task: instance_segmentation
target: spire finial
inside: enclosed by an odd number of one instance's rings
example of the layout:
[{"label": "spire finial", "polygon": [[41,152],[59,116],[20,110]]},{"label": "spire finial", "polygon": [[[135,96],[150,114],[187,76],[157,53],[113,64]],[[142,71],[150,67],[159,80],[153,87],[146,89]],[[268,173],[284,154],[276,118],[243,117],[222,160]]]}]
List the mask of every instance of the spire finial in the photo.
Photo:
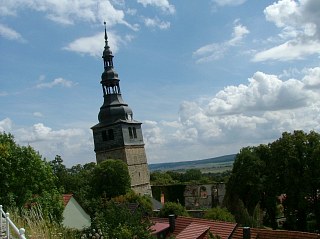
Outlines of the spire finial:
[{"label": "spire finial", "polygon": [[105,40],[107,44],[107,39],[108,39],[107,35],[106,26],[106,22],[104,20],[105,32]]}]

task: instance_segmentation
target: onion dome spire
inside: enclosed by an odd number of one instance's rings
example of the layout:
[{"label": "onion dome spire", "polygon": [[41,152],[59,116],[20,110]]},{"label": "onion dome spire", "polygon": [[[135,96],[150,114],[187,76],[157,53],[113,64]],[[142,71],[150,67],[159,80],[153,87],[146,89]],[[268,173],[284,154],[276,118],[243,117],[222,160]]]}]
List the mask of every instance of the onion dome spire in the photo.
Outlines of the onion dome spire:
[{"label": "onion dome spire", "polygon": [[114,69],[113,60],[113,55],[108,44],[108,38],[106,28],[106,22],[104,22],[105,28],[105,36],[104,34],[105,41],[105,45],[102,57],[104,64],[104,71],[101,76],[101,82],[103,93],[104,98],[104,102],[100,109],[98,117],[100,123],[114,123],[120,120],[127,121],[129,118],[132,119],[132,111],[128,105],[124,102],[121,95],[120,84],[119,85],[120,80],[118,74]]}]

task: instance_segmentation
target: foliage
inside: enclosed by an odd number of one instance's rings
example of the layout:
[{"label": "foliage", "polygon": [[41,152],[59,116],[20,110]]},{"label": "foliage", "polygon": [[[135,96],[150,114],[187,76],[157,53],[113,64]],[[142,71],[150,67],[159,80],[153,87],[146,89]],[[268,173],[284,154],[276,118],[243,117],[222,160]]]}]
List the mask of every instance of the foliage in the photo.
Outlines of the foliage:
[{"label": "foliage", "polygon": [[130,209],[128,203],[118,203],[113,200],[109,200],[111,201],[104,202],[102,207],[100,208],[99,212],[97,212],[92,224],[92,228],[96,228],[96,229],[101,231],[105,239],[111,239],[116,238],[120,239],[135,238],[143,238],[147,239],[152,238],[150,230],[151,223],[148,219],[144,217],[144,212],[143,208],[139,207],[135,208],[132,212]]},{"label": "foliage", "polygon": [[69,168],[64,165],[61,156],[57,155],[54,160],[49,162],[49,163],[52,168],[54,173],[57,178],[56,182],[56,187],[59,188],[60,193],[64,194],[68,194],[72,193],[77,200],[84,209],[91,215],[93,215],[96,207],[97,199],[93,198],[92,181],[93,172],[96,166],[93,162],[82,165],[78,164]]},{"label": "foliage", "polygon": [[184,182],[199,181],[201,179],[202,175],[201,170],[199,169],[189,169],[183,174],[182,181]]},{"label": "foliage", "polygon": [[171,173],[165,172],[153,172],[152,174],[151,172],[150,178],[152,185],[170,185],[178,183],[178,181],[173,179],[170,174]]},{"label": "foliage", "polygon": [[98,197],[112,198],[117,196],[126,194],[130,190],[131,186],[130,178],[127,165],[123,161],[117,160],[113,160],[109,159],[111,160],[106,160],[102,162],[96,166],[93,172],[93,179],[92,183],[93,189],[94,194]]},{"label": "foliage", "polygon": [[151,214],[153,210],[152,202],[150,196],[146,195],[141,196],[137,194],[133,191],[130,191],[126,194],[110,199],[117,203],[123,204],[124,203],[135,203],[139,205],[140,208],[144,210],[145,214],[147,214],[151,215]]},{"label": "foliage", "polygon": [[59,224],[48,219],[43,212],[40,205],[36,205],[30,209],[24,208],[19,209],[15,208],[9,209],[10,214],[10,218],[15,224],[19,228],[23,227],[26,231],[26,236],[31,239],[34,238],[48,239],[61,238],[76,239],[80,238],[80,231],[69,229],[63,227]]},{"label": "foliage", "polygon": [[177,216],[189,216],[188,212],[186,211],[185,207],[183,207],[180,203],[170,202],[166,202],[163,207],[163,208],[160,209],[159,216],[162,217],[168,217],[168,216],[173,214]]},{"label": "foliage", "polygon": [[215,235],[209,231],[208,239],[222,239],[219,235]]},{"label": "foliage", "polygon": [[206,219],[222,221],[231,222],[235,222],[235,219],[233,215],[225,208],[215,207],[216,208],[212,208],[205,212],[204,217]]},{"label": "foliage", "polygon": [[10,134],[0,133],[0,173],[1,177],[0,192],[0,201],[4,207],[17,207],[19,208],[36,204],[40,204],[43,210],[43,213],[50,217],[53,220],[60,222],[62,219],[62,199],[60,194],[56,187],[55,182],[56,179],[49,164],[42,159],[41,155],[29,146],[20,146],[14,141],[14,137]]},{"label": "foliage", "polygon": [[234,165],[227,187],[225,202],[229,210],[235,214],[237,222],[243,223],[243,221],[238,221],[241,217],[238,208],[242,201],[244,207],[255,223],[257,222],[257,215],[262,213],[254,213],[257,204],[259,203],[261,208],[264,212],[264,223],[274,228],[278,227],[275,219],[277,214],[278,202],[277,197],[281,195],[285,195],[283,203],[283,212],[286,219],[285,229],[300,230],[304,231],[309,228],[308,215],[312,215],[316,223],[316,228],[320,228],[320,205],[319,201],[320,179],[320,134],[312,131],[308,134],[301,131],[295,131],[291,133],[284,132],[281,138],[267,145],[243,148],[237,156]]}]

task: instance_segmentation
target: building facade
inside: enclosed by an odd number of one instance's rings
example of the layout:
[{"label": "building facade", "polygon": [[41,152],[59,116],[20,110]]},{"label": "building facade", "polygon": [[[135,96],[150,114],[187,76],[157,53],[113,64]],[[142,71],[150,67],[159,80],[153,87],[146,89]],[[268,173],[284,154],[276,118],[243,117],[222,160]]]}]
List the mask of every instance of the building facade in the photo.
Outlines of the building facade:
[{"label": "building facade", "polygon": [[133,118],[133,113],[130,107],[126,104],[122,98],[120,87],[118,74],[114,69],[112,52],[108,44],[107,32],[105,28],[105,45],[103,55],[104,71],[101,76],[101,82],[104,101],[100,109],[98,116],[99,123],[92,127],[94,142],[94,151],[95,149],[97,163],[110,159],[116,159],[124,161],[128,166],[129,173],[131,178],[131,187],[136,193],[143,194],[147,194],[151,195],[150,179],[141,126],[141,122],[137,121]]}]

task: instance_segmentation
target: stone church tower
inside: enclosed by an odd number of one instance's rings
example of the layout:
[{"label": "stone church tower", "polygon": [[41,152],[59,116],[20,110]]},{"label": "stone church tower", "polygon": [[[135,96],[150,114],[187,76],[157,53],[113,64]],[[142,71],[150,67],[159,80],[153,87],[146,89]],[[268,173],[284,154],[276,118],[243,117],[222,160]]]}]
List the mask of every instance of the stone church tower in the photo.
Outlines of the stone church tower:
[{"label": "stone church tower", "polygon": [[143,139],[141,124],[133,118],[133,113],[130,107],[126,104],[122,98],[120,88],[118,74],[114,69],[112,52],[108,44],[107,32],[105,28],[105,45],[103,53],[104,71],[101,76],[101,82],[103,93],[104,102],[100,109],[98,116],[99,123],[91,128],[93,131],[94,147],[97,163],[110,159],[118,159],[124,161],[128,166],[129,173],[131,178],[131,188],[137,193],[142,195],[147,194],[151,195],[150,179]]}]

